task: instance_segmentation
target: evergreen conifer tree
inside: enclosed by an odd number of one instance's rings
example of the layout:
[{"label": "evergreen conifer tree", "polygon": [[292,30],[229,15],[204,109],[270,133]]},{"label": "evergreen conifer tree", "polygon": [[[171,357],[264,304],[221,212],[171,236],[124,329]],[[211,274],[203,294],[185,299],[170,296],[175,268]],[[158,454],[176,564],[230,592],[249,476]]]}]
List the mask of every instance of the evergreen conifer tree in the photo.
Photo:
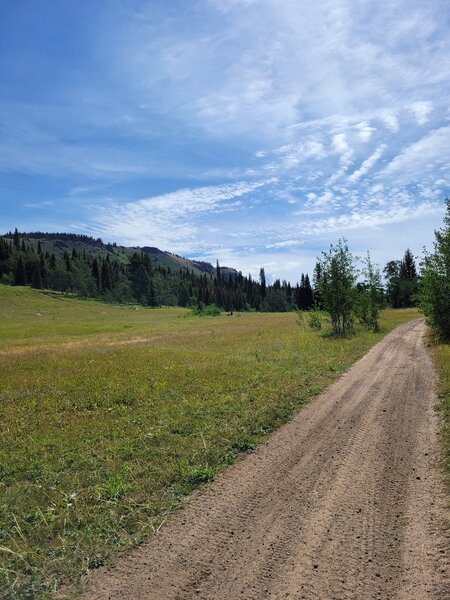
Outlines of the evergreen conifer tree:
[{"label": "evergreen conifer tree", "polygon": [[264,300],[264,298],[266,294],[266,281],[265,272],[264,268],[261,267],[259,276],[260,278],[260,290],[261,296]]},{"label": "evergreen conifer tree", "polygon": [[13,243],[16,250],[19,251],[20,249],[20,240],[19,233],[17,228],[16,227],[13,236]]},{"label": "evergreen conifer tree", "polygon": [[98,290],[100,289],[101,285],[100,275],[97,258],[94,258],[92,264],[92,275],[96,283],[97,289]]},{"label": "evergreen conifer tree", "polygon": [[32,279],[31,283],[32,287],[38,289],[42,289],[43,285],[40,267],[39,263],[36,263],[33,270]]},{"label": "evergreen conifer tree", "polygon": [[6,260],[10,257],[11,253],[9,244],[8,244],[4,238],[0,237],[0,259],[1,261]]},{"label": "evergreen conifer tree", "polygon": [[104,259],[103,259],[101,267],[101,286],[103,290],[111,290],[111,282],[109,262],[108,258]]},{"label": "evergreen conifer tree", "polygon": [[15,269],[14,274],[14,285],[19,286],[26,285],[27,281],[25,266],[23,259],[20,253]]}]

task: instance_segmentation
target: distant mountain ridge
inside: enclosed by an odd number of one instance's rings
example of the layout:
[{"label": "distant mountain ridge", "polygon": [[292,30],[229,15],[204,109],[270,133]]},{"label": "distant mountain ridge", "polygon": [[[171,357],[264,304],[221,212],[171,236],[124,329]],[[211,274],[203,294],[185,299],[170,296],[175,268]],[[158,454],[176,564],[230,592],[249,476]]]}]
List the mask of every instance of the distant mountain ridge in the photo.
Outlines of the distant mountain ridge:
[{"label": "distant mountain ridge", "polygon": [[[107,255],[123,261],[130,258],[136,252],[142,252],[149,255],[155,264],[174,270],[188,270],[200,275],[206,274],[213,276],[216,272],[216,267],[207,262],[194,260],[182,257],[176,254],[150,246],[122,246],[115,243],[104,243],[101,238],[95,238],[86,234],[64,233],[50,233],[38,231],[34,232],[20,232],[21,239],[37,249],[39,241],[43,250],[52,253],[61,254],[65,251],[73,248],[83,251]],[[222,274],[227,275],[238,276],[238,271],[232,267],[220,266]],[[15,233],[9,232],[1,236],[8,239],[13,239]]]},{"label": "distant mountain ridge", "polygon": [[101,239],[82,234],[70,233],[20,232],[16,228],[14,232],[0,236],[0,284],[24,286],[64,293],[75,294],[80,297],[97,299],[107,302],[135,304],[152,307],[171,306],[190,307],[198,314],[203,314],[206,306],[211,312],[223,309],[229,312],[248,310],[275,312],[284,312],[295,308],[306,309],[313,307],[314,298],[308,275],[301,275],[301,282],[294,287],[289,282],[277,280],[267,285],[263,267],[258,279],[244,275],[236,269],[188,259],[152,246],[134,247],[120,246],[115,243],[104,243]]}]

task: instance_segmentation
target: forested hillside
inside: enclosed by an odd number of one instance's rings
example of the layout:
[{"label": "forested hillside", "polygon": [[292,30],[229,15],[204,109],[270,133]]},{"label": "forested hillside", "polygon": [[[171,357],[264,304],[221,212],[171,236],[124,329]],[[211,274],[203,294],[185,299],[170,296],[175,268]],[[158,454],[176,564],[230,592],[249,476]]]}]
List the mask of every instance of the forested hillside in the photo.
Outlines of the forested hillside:
[{"label": "forested hillside", "polygon": [[277,279],[272,285],[267,285],[263,268],[258,281],[231,268],[188,260],[152,247],[129,248],[103,243],[101,239],[95,239],[85,235],[45,233],[40,232],[20,234],[17,230],[0,238],[0,282],[12,285],[29,285],[38,289],[48,289],[122,303],[132,302],[150,306],[194,306],[200,309],[213,304],[228,311],[243,310],[287,311],[293,308],[310,309],[314,304],[313,291],[308,274],[301,274],[300,283],[295,286]]}]

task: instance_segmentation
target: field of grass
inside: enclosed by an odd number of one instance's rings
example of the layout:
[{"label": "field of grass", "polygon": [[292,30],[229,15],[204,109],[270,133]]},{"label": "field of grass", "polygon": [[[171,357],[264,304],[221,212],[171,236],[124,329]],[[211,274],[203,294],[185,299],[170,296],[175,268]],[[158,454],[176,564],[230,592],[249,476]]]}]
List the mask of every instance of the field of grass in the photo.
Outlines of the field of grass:
[{"label": "field of grass", "polygon": [[388,331],[400,323],[418,316],[417,310],[384,311],[381,334],[362,332],[350,339],[336,340],[298,324],[294,313],[272,314],[249,313],[211,318],[193,316],[187,309],[151,309],[110,305],[67,298],[24,288],[0,287],[0,598],[45,598],[63,585],[77,582],[86,571],[97,567],[119,552],[152,534],[183,495],[210,479],[242,451],[251,451],[263,437],[316,395],[360,357]]}]

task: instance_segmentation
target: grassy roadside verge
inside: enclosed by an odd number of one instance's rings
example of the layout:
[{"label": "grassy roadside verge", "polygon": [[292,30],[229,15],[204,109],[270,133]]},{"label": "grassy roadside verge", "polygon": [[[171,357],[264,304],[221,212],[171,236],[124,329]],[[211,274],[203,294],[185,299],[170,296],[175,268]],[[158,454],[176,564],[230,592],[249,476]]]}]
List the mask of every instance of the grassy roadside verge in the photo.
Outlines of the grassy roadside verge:
[{"label": "grassy roadside verge", "polygon": [[327,386],[395,326],[418,316],[416,310],[384,311],[381,334],[362,332],[353,338],[342,340],[324,339],[322,333],[297,325],[295,314],[247,314],[209,318],[193,317],[183,309],[140,310],[43,295],[28,289],[0,288],[0,382],[0,597],[45,598],[66,582],[77,582],[80,576],[151,534],[184,494],[214,477],[216,472],[232,462],[239,452],[251,450],[266,435]]},{"label": "grassy roadside verge", "polygon": [[437,393],[439,400],[438,409],[442,416],[442,439],[444,450],[444,465],[448,488],[450,489],[450,344],[434,343],[430,347],[433,360],[437,370],[439,378]]}]

